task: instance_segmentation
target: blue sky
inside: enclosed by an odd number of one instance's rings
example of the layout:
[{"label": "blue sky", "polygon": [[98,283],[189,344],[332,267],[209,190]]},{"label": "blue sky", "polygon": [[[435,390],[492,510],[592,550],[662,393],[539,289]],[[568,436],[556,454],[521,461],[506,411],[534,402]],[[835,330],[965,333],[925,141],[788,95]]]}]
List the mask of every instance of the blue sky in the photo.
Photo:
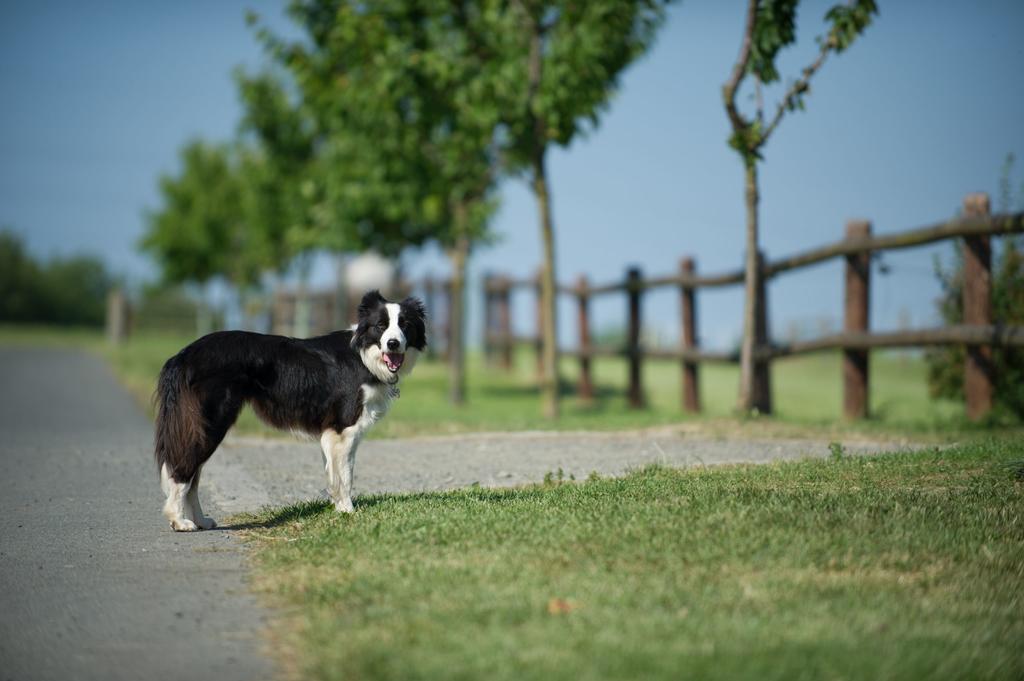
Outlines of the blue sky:
[{"label": "blue sky", "polygon": [[[88,251],[103,256],[114,270],[138,282],[156,276],[152,265],[135,251],[146,209],[158,206],[157,175],[175,170],[177,149],[190,138],[225,139],[233,135],[240,113],[230,74],[235,65],[257,66],[263,57],[243,19],[245,8],[254,8],[285,29],[279,3],[222,2],[8,2],[0,4],[0,225],[12,226],[40,256]],[[909,3],[881,1],[878,20],[848,52],[829,61],[813,83],[806,112],[788,115],[767,148],[762,173],[762,243],[770,258],[840,238],[846,219],[868,217],[879,234],[928,224],[951,217],[968,191],[997,193],[999,169],[1008,151],[1024,158],[1024,92],[1018,75],[1024,63],[1024,4],[1018,1]],[[566,281],[585,271],[593,282],[617,279],[631,263],[654,275],[675,271],[680,256],[693,254],[703,272],[739,267],[743,246],[742,170],[738,158],[725,144],[728,128],[719,93],[737,52],[744,3],[698,0],[675,5],[652,53],[628,71],[599,128],[550,158],[559,276]],[[949,246],[887,254],[891,275],[876,277],[871,324],[876,328],[935,324],[933,255],[950,251]],[[773,329],[780,335],[795,324],[811,329],[840,322],[841,268],[836,262],[782,277],[769,288]],[[493,227],[500,240],[474,257],[473,273],[493,270],[522,275],[535,271],[540,251],[535,205],[522,180],[508,180]],[[699,303],[701,334],[707,345],[727,346],[740,334],[740,290],[702,293]],[[828,3],[808,1],[801,5],[798,45],[781,60],[783,76],[795,74],[812,56]],[[647,296],[644,316],[671,341],[679,302],[673,293]],[[596,326],[606,329],[622,324],[625,302],[608,297],[595,304]],[[445,272],[445,260],[429,248],[404,260],[410,273]],[[565,306],[560,330],[563,343],[575,339],[570,308]],[[516,320],[525,325],[533,316],[526,298],[517,299]]]}]

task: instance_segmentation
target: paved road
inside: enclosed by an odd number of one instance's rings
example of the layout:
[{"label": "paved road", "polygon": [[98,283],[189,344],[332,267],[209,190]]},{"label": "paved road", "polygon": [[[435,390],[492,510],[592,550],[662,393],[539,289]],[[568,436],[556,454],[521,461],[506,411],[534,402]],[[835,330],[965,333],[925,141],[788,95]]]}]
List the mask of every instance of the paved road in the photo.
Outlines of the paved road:
[{"label": "paved road", "polygon": [[[171,532],[160,513],[161,495],[151,452],[152,426],[99,360],[79,352],[0,348],[0,576],[0,680],[174,679],[261,679],[273,676],[272,664],[261,654],[259,632],[266,616],[246,588],[245,555],[231,533],[219,531],[182,535]],[[225,513],[214,502],[210,510],[217,516]]]}]

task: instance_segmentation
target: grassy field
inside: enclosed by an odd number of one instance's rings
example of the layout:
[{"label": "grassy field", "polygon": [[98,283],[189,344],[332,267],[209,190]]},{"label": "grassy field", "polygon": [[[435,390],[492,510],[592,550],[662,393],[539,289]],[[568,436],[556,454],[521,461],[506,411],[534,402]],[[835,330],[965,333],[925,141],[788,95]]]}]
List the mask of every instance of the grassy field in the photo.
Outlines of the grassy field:
[{"label": "grassy field", "polygon": [[1024,678],[1024,444],[990,442],[924,453],[697,470],[648,469],[626,477],[505,490],[470,489],[456,492],[362,497],[353,516],[341,516],[319,501],[240,518],[257,550],[257,588],[292,615],[274,625],[272,640],[295,678],[342,679],[1016,679]]},{"label": "grassy field", "polygon": [[[734,366],[709,365],[701,368],[701,391],[706,414],[696,417],[680,412],[680,371],[677,363],[669,361],[646,361],[644,379],[648,408],[629,410],[624,396],[626,369],[624,361],[606,358],[595,362],[594,373],[599,395],[591,404],[575,398],[576,363],[563,360],[564,394],[562,419],[552,423],[540,417],[531,353],[522,352],[512,373],[485,368],[478,353],[471,355],[469,366],[469,401],[464,407],[454,408],[447,402],[447,368],[438,362],[422,362],[402,388],[403,396],[390,415],[373,430],[372,438],[477,431],[502,431],[548,429],[577,430],[607,430],[681,424],[716,431],[762,433],[768,430],[785,435],[862,432],[880,436],[889,435],[948,438],[979,431],[965,421],[962,404],[928,397],[924,365],[919,356],[879,353],[872,355],[871,391],[872,419],[850,425],[840,421],[841,410],[840,354],[826,353],[778,361],[773,367],[776,414],[772,419],[746,420],[732,417],[739,372]],[[9,327],[0,327],[0,344],[85,347],[106,357],[120,379],[147,407],[161,364],[188,342],[189,338],[160,335],[137,335],[121,348],[109,348],[97,332]],[[236,429],[241,433],[273,434],[246,409]]]}]

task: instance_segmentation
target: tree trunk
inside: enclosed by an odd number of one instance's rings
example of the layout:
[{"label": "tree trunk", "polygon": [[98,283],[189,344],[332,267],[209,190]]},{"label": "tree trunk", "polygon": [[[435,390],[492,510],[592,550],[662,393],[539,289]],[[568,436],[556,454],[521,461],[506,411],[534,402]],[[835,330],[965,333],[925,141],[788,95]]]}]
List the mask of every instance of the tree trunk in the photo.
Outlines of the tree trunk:
[{"label": "tree trunk", "polygon": [[308,338],[310,335],[310,310],[307,287],[305,277],[300,282],[296,294],[294,307],[293,328],[292,332],[294,337],[299,338]]},{"label": "tree trunk", "polygon": [[550,194],[546,170],[546,153],[548,141],[546,122],[540,113],[537,98],[542,78],[543,64],[543,31],[539,17],[532,15],[521,1],[518,6],[523,15],[525,29],[529,32],[530,40],[527,68],[528,95],[527,104],[532,121],[532,189],[537,200],[540,220],[543,257],[541,272],[541,375],[540,380],[542,412],[546,418],[553,419],[559,416],[559,381],[557,367],[558,356],[556,316],[556,277],[553,227],[550,203]]},{"label": "tree trunk", "polygon": [[196,311],[196,333],[197,337],[203,337],[213,331],[213,317],[209,301],[211,293],[212,282],[206,281],[200,286]]},{"label": "tree trunk", "polygon": [[252,294],[249,287],[243,283],[235,284],[236,299],[239,313],[238,328],[248,331],[253,330],[250,299],[251,300]]},{"label": "tree trunk", "polygon": [[759,312],[758,279],[760,275],[758,264],[758,206],[759,198],[756,159],[746,159],[745,164],[746,240],[745,263],[745,294],[743,324],[743,335],[740,356],[740,382],[737,409],[743,412],[750,412],[755,406],[755,378],[754,351],[756,339],[756,322]]},{"label": "tree trunk", "polygon": [[557,363],[558,359],[557,339],[555,250],[548,180],[546,175],[545,150],[541,149],[535,156],[533,172],[533,190],[538,203],[543,251],[543,259],[541,275],[542,359],[543,376],[541,380],[542,413],[547,418],[557,418],[559,414],[559,383]]},{"label": "tree trunk", "polygon": [[449,399],[453,405],[464,405],[466,397],[465,355],[465,284],[467,265],[470,247],[469,240],[466,236],[466,206],[460,203],[455,209],[455,218],[459,235],[454,246],[449,252],[452,270],[449,309],[449,328],[448,351],[449,373]]},{"label": "tree trunk", "polygon": [[298,338],[309,338],[311,329],[310,308],[308,294],[308,283],[311,266],[311,256],[307,254],[299,255],[299,282],[295,297],[292,335]]}]

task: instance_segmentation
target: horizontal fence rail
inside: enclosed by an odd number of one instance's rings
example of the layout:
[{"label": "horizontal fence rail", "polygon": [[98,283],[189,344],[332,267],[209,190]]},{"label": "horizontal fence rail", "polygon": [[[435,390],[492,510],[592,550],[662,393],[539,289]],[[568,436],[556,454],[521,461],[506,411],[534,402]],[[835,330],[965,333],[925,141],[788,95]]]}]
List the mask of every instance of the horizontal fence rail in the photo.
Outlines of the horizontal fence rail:
[{"label": "horizontal fence rail", "polygon": [[[769,278],[788,271],[820,263],[834,258],[862,253],[917,247],[945,240],[975,236],[1000,236],[1024,233],[1024,212],[980,218],[961,218],[900,233],[839,241],[804,252],[765,263],[763,275]],[[641,280],[638,284],[645,290],[674,286],[689,288],[707,288],[727,286],[744,283],[744,270],[740,269],[711,275],[690,275],[682,274],[653,277]],[[560,285],[556,288],[560,294],[593,296],[625,292],[629,284],[624,280],[589,286],[582,290],[578,285]],[[491,276],[485,284],[485,291],[498,292],[508,289],[532,289],[538,285],[536,278]]]},{"label": "horizontal fence rail", "polygon": [[756,354],[763,358],[777,358],[832,349],[868,349],[921,347],[947,345],[984,345],[996,347],[1024,347],[1024,326],[977,326],[957,325],[932,329],[874,333],[845,333],[835,334],[812,340],[778,345],[759,349]]},{"label": "horizontal fence rail", "polygon": [[[844,239],[782,258],[761,261],[757,288],[763,314],[755,331],[755,390],[761,411],[771,412],[770,361],[784,357],[835,349],[843,350],[844,415],[849,418],[868,417],[868,352],[872,349],[962,345],[968,349],[965,371],[965,397],[970,418],[979,418],[992,407],[992,347],[1024,347],[1024,326],[994,325],[991,316],[991,237],[1024,233],[1024,213],[990,215],[988,195],[972,194],[965,197],[963,215],[956,219],[893,234],[873,235],[869,221],[850,221]],[[699,289],[743,284],[745,275],[742,269],[714,274],[697,274],[694,259],[684,257],[676,274],[644,278],[637,268],[630,269],[623,280],[591,286],[583,275],[573,285],[558,285],[558,292],[576,299],[579,335],[578,345],[560,352],[580,361],[580,397],[590,399],[593,394],[591,359],[598,357],[626,358],[629,376],[627,395],[631,407],[643,406],[640,365],[644,358],[678,360],[682,367],[682,403],[685,411],[700,412],[698,364],[710,362],[738,363],[740,354],[699,348],[696,317],[696,294]],[[964,324],[953,326],[882,333],[869,331],[870,259],[877,252],[915,247],[958,238],[964,243]],[[782,344],[772,342],[768,333],[766,281],[781,274],[834,259],[844,258],[844,331],[810,340]],[[539,310],[539,278],[487,275],[484,282],[485,344],[488,356],[509,368],[514,346],[527,343],[539,349],[540,321],[535,335],[513,335],[511,327],[510,294],[517,289],[536,292]],[[680,290],[680,344],[678,348],[644,348],[640,340],[642,294],[666,286]],[[627,301],[627,342],[613,348],[590,343],[589,304],[592,297],[624,293]]]},{"label": "horizontal fence rail", "polygon": [[[957,326],[905,331],[865,333],[838,333],[811,340],[759,347],[754,353],[758,359],[772,359],[837,349],[875,349],[921,347],[962,344],[967,345],[990,345],[994,347],[1024,347],[1024,326]],[[650,358],[702,362],[739,363],[739,352],[714,351],[694,349],[653,348],[643,350],[643,355]],[[585,348],[564,348],[559,351],[563,355],[578,358],[609,357],[626,357],[630,354],[627,348],[620,346],[594,346]],[[517,342],[535,342],[533,337],[519,336]]]}]

